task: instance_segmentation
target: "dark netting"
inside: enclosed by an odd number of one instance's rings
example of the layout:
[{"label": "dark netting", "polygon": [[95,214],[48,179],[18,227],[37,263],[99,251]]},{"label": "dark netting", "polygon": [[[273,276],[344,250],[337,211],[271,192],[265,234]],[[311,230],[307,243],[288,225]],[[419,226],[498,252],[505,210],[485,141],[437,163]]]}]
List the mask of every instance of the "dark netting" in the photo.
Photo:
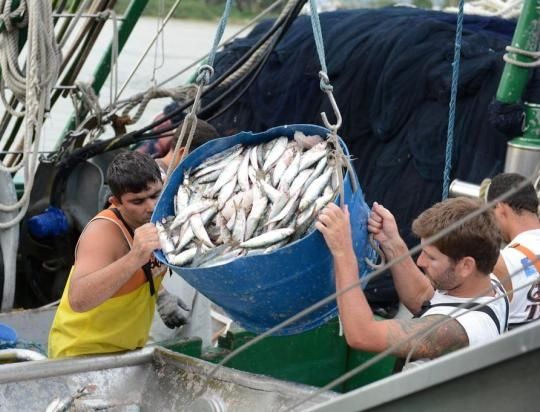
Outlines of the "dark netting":
[{"label": "dark netting", "polygon": [[[372,10],[340,11],[320,14],[329,74],[343,118],[343,125],[339,132],[355,159],[354,164],[368,203],[379,201],[395,214],[402,234],[410,248],[417,243],[410,230],[412,220],[421,212],[441,199],[455,31],[456,15],[408,8],[388,8]],[[507,139],[488,122],[488,107],[495,95],[503,65],[502,57],[505,46],[510,43],[515,23],[500,19],[475,16],[465,16],[454,142],[452,177],[475,183],[502,170]],[[332,111],[325,94],[320,91],[318,73],[320,66],[316,53],[309,17],[304,16],[297,19],[272,54],[263,70],[245,94],[227,111],[211,121],[224,135],[242,131],[263,131],[271,127],[292,123],[322,124],[320,112],[325,110],[332,121]],[[216,76],[223,72],[244,53],[270,26],[272,22],[263,22],[246,38],[235,41],[217,56]],[[397,301],[390,277],[386,276],[371,284],[367,291],[370,301]],[[208,96],[204,103],[209,103],[213,96]]]}]

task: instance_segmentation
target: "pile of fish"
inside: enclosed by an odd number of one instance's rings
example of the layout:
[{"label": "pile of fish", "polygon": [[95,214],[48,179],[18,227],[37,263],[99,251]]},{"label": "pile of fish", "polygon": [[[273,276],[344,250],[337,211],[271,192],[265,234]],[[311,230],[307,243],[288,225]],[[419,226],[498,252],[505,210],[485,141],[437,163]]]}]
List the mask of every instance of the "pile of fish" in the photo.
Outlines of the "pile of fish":
[{"label": "pile of fish", "polygon": [[186,170],[181,184],[174,199],[175,216],[170,216],[157,223],[162,249],[170,264],[178,266],[206,267],[224,264],[241,256],[262,253],[269,253],[300,238],[313,228],[318,212],[337,196],[338,181],[332,146],[319,136],[307,136],[297,130],[292,139],[281,137],[253,146],[237,145],[210,157],[192,170]]}]

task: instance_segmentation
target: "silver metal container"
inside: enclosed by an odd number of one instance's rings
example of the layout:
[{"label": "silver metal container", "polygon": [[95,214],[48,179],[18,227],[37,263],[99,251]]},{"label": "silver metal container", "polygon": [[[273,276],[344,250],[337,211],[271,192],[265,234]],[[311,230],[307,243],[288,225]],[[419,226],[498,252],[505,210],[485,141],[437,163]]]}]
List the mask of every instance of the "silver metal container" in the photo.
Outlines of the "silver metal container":
[{"label": "silver metal container", "polygon": [[[208,378],[216,365],[161,348],[155,347],[119,355],[99,356],[28,362],[0,366],[0,411],[45,411],[70,410],[68,404],[81,410],[103,409],[117,412],[154,411],[172,411],[241,412],[285,410],[314,394],[317,388],[230,369],[225,367],[219,369],[212,377]],[[336,398],[337,393],[325,392],[304,404],[306,408]]]}]

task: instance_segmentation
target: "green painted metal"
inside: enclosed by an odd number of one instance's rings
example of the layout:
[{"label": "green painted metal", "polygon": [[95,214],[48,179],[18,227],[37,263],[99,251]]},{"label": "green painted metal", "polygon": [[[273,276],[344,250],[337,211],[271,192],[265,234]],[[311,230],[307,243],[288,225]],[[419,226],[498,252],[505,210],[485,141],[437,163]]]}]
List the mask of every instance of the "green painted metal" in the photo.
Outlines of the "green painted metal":
[{"label": "green painted metal", "polygon": [[[123,17],[123,20],[118,30],[118,52],[119,54],[122,50],[137,22],[150,0],[131,0]],[[111,69],[111,59],[113,47],[112,39],[106,52],[102,58],[94,74],[94,80],[92,84],[94,91],[98,94],[110,73]],[[75,116],[73,115],[64,129],[63,135],[64,135],[75,127]],[[62,143],[60,140],[59,145]]]},{"label": "green painted metal", "polygon": [[513,140],[512,141],[513,144],[522,145],[528,147],[533,147],[537,148],[540,147],[540,104],[525,103],[525,125],[524,132],[523,136]]},{"label": "green painted metal", "polygon": [[198,358],[202,358],[202,339],[195,337],[188,338],[174,339],[158,342],[159,345],[164,347],[170,350],[190,356]]},{"label": "green painted metal", "polygon": [[[523,3],[523,8],[516,27],[511,46],[524,50],[534,52],[538,50],[538,31],[539,23],[538,0],[525,0]],[[520,101],[529,76],[529,69],[516,66],[506,62],[497,93],[497,100],[506,103],[515,103]],[[534,59],[509,52],[509,56],[518,61],[525,62],[530,62]]]},{"label": "green painted metal", "polygon": [[[225,365],[243,371],[265,375],[284,380],[321,387],[368,360],[374,355],[370,353],[353,350],[347,346],[344,338],[339,335],[339,322],[336,318],[318,328],[297,335],[268,337],[257,344],[240,353]],[[219,339],[219,344],[217,348],[206,348],[199,357],[210,362],[217,363],[232,351],[238,348],[255,337],[255,335],[240,328],[231,329],[225,337]],[[346,392],[388,376],[392,373],[395,361],[395,357],[387,357],[360,374],[333,389],[339,392]],[[184,353],[187,347],[183,341],[179,343],[172,341],[158,343],[172,350]]]}]

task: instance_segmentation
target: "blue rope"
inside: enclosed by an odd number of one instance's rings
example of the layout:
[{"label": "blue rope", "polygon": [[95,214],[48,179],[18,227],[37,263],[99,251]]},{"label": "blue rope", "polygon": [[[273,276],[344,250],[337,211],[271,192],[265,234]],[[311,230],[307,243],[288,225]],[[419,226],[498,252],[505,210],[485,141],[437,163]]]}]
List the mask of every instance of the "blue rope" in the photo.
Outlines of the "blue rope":
[{"label": "blue rope", "polygon": [[[327,70],[325,54],[324,45],[321,26],[318,14],[315,0],[310,0],[311,20],[315,43],[322,71],[325,74],[327,74]],[[320,85],[322,91],[332,91],[333,89],[329,82],[323,78],[321,78]]]},{"label": "blue rope", "polygon": [[208,55],[207,63],[199,68],[199,72],[197,78],[197,83],[201,83],[203,80],[205,84],[208,84],[213,73],[213,69],[215,57],[217,53],[217,50],[223,36],[227,22],[232,6],[232,0],[227,0],[225,6],[222,17],[221,17],[214,37],[214,41],[211,49]]},{"label": "blue rope", "polygon": [[464,14],[464,0],[459,0],[459,9],[457,18],[456,35],[455,41],[454,60],[452,64],[453,69],[452,74],[451,94],[449,106],[449,113],[447,135],[446,150],[445,165],[443,179],[443,188],[442,199],[444,200],[448,198],[450,179],[450,175],[452,167],[452,158],[454,134],[456,105],[458,85],[460,60],[460,55],[462,40],[462,34]]}]

